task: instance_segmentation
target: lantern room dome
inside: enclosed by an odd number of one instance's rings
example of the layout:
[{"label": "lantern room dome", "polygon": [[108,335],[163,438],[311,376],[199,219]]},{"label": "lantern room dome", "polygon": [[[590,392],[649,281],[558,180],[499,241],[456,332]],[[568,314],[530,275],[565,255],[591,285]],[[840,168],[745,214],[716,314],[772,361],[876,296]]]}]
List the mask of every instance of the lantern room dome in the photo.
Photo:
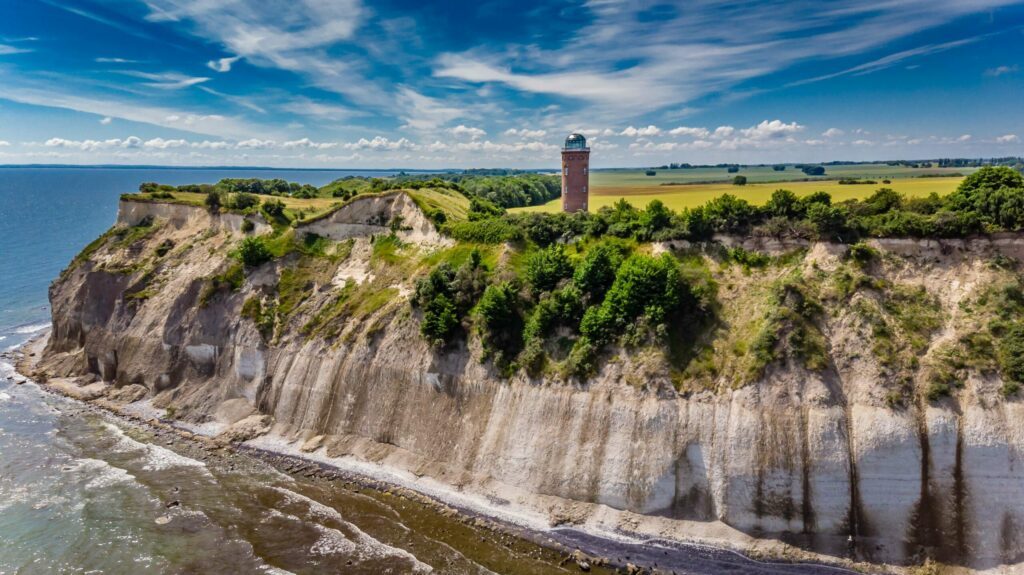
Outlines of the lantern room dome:
[{"label": "lantern room dome", "polygon": [[566,138],[564,146],[564,149],[586,149],[587,145],[585,137],[582,135],[577,133],[573,133]]}]

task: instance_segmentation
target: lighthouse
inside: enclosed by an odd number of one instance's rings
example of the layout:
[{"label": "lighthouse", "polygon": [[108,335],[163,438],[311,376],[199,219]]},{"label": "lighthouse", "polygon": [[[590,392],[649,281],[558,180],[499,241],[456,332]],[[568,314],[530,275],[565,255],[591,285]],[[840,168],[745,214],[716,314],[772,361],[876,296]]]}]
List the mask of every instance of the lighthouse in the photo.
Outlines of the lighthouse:
[{"label": "lighthouse", "polygon": [[574,132],[566,138],[562,153],[562,207],[564,212],[588,211],[588,203],[589,159],[590,151],[584,136]]}]

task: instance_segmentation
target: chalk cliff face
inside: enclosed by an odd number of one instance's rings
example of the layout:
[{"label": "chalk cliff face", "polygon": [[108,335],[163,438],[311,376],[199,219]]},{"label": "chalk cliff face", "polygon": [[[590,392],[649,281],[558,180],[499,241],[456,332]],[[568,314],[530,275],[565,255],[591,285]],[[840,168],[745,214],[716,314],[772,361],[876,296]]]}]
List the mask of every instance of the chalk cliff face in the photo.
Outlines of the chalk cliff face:
[{"label": "chalk cliff face", "polygon": [[[825,368],[811,370],[789,357],[771,364],[751,382],[726,382],[721,372],[703,385],[678,387],[643,353],[618,352],[588,384],[497,377],[472,343],[442,353],[430,348],[418,333],[418,315],[407,303],[416,270],[387,271],[367,235],[385,233],[384,223],[403,213],[406,252],[428,253],[448,246],[403,194],[371,199],[311,225],[318,235],[344,241],[348,252],[311,276],[297,311],[268,335],[243,309],[278,298],[282,273],[298,263],[294,254],[249,271],[239,289],[208,292],[210,280],[230,265],[228,251],[242,236],[237,216],[211,216],[199,208],[123,202],[119,222],[130,226],[154,215],[152,230],[132,243],[113,236],[70,268],[51,288],[54,330],[43,366],[56,377],[94,373],[118,387],[143,384],[157,407],[174,407],[178,418],[225,428],[255,411],[273,416],[273,434],[330,457],[353,456],[488,497],[494,507],[529,511],[555,524],[575,524],[668,538],[709,540],[756,547],[758,540],[779,540],[826,554],[879,562],[911,562],[926,555],[979,568],[1019,562],[1024,548],[1024,403],[999,391],[1003,383],[993,370],[966,368],[950,395],[930,401],[920,393],[933,358],[974,329],[979,295],[1009,277],[1004,259],[1024,257],[1024,239],[1014,236],[958,241],[874,241],[882,256],[872,274],[896,285],[924,287],[915,297],[934,298],[938,325],[913,354],[901,399],[892,395],[898,371],[877,358],[855,302],[865,294],[827,306],[820,322],[828,360]],[[754,291],[781,271],[722,269],[718,278],[725,318],[761,314]],[[799,254],[793,265],[807,273],[829,273],[843,265],[843,246],[815,243]],[[317,329],[332,309],[336,330]],[[1004,268],[990,264],[998,253]]]}]

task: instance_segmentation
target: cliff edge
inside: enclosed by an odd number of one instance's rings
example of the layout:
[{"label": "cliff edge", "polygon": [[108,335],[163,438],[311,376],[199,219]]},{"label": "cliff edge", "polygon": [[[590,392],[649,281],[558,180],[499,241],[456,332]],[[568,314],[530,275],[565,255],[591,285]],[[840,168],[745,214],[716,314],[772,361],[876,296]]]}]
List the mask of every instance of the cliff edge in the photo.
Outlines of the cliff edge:
[{"label": "cliff edge", "polygon": [[[496,511],[547,524],[777,550],[780,542],[835,557],[883,563],[914,563],[927,556],[977,569],[1017,564],[1024,548],[1024,403],[1000,370],[999,318],[1022,305],[1017,267],[1024,254],[1024,236],[1007,234],[958,240],[871,240],[855,250],[841,244],[725,238],[706,244],[647,244],[636,249],[673,255],[712,290],[715,320],[691,329],[706,345],[693,357],[658,353],[647,347],[613,349],[596,367],[596,375],[582,380],[552,371],[501,370],[473,332],[441,349],[421,336],[422,309],[411,304],[419,281],[442,260],[466,261],[474,248],[442,236],[409,195],[401,192],[358,198],[314,221],[275,231],[261,217],[214,213],[192,206],[122,201],[117,225],[85,250],[50,288],[54,330],[40,368],[49,378],[104,382],[99,394],[152,406],[183,422],[258,445],[289,445],[315,456],[382,466],[400,476],[459,491]],[[257,266],[244,266],[233,254],[244,236],[267,235],[272,259]],[[517,266],[517,247],[505,244],[478,249],[495,272]],[[547,345],[559,356],[557,337]]]}]

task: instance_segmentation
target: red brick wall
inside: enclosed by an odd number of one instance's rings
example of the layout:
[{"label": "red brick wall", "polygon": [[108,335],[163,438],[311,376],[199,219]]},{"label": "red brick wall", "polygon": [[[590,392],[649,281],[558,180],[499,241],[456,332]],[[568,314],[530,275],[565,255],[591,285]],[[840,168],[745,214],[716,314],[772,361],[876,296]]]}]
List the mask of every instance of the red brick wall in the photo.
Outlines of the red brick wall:
[{"label": "red brick wall", "polygon": [[589,150],[562,150],[562,207],[564,212],[588,211],[589,182]]}]

